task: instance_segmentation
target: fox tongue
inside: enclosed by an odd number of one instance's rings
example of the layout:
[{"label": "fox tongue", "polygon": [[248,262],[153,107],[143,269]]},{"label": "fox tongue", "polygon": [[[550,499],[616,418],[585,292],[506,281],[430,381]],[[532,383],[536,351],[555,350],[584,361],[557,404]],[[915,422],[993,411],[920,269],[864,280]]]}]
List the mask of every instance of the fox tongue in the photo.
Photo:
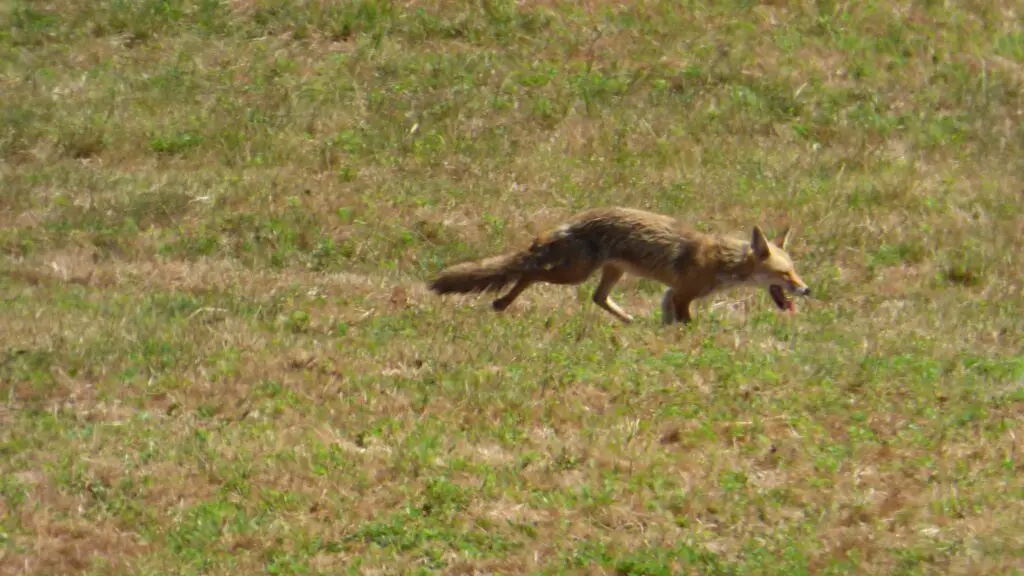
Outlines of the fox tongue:
[{"label": "fox tongue", "polygon": [[794,303],[786,297],[781,286],[777,285],[771,285],[769,288],[769,293],[776,304],[780,309],[792,312],[795,311]]}]

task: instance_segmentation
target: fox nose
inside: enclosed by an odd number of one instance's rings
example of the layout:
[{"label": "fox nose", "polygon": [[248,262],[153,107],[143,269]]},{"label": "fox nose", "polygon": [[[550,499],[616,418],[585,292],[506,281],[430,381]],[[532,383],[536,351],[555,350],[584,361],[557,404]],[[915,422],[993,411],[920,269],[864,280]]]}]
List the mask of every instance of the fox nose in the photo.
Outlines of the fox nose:
[{"label": "fox nose", "polygon": [[804,296],[810,296],[811,292],[810,287],[806,285],[802,285],[795,282],[790,282],[788,286],[789,290],[793,293],[797,295]]}]

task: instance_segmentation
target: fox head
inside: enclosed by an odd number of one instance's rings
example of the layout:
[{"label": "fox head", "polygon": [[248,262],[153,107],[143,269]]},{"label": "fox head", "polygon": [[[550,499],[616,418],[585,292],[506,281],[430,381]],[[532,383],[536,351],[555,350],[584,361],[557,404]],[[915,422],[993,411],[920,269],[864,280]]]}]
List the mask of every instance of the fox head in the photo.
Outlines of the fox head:
[{"label": "fox head", "polygon": [[811,290],[799,276],[792,261],[785,250],[792,230],[788,227],[774,242],[770,242],[758,226],[754,226],[752,234],[751,246],[755,262],[754,270],[751,278],[752,282],[766,287],[773,300],[781,310],[793,310],[793,302],[786,296],[785,292],[809,297]]}]

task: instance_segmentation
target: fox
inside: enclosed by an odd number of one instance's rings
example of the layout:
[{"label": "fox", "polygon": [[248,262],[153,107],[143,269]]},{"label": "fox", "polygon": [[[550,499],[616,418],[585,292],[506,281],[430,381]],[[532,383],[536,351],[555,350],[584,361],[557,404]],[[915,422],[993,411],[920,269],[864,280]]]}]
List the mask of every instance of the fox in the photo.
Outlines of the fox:
[{"label": "fox", "polygon": [[535,236],[530,246],[518,251],[455,264],[444,269],[428,283],[429,290],[437,294],[500,292],[509,284],[514,284],[506,294],[493,300],[492,307],[497,312],[504,311],[533,284],[577,285],[586,281],[600,268],[601,277],[590,298],[595,304],[627,325],[635,320],[610,297],[612,289],[627,273],[666,285],[661,302],[662,325],[692,322],[691,303],[725,289],[740,286],[764,287],[779,310],[795,312],[794,301],[788,295],[810,296],[812,290],[800,277],[786,249],[792,230],[788,226],[774,242],[770,241],[759,226],[754,225],[749,240],[700,231],[670,216],[632,208],[612,206],[581,211],[562,223]]}]

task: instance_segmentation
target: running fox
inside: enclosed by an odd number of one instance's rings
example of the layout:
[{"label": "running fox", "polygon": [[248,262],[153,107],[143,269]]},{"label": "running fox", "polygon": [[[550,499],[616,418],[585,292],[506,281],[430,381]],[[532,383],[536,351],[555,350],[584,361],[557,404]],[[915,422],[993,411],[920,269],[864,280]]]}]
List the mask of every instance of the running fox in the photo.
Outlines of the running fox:
[{"label": "running fox", "polygon": [[790,258],[784,249],[790,233],[789,227],[775,243],[770,242],[756,225],[749,241],[699,232],[668,216],[622,207],[592,209],[577,214],[564,223],[537,236],[526,250],[450,266],[429,283],[429,288],[437,294],[498,291],[515,280],[509,292],[491,303],[495,311],[503,311],[527,288],[538,282],[566,285],[582,284],[600,267],[602,275],[592,297],[593,302],[625,323],[634,320],[609,297],[612,287],[627,273],[658,281],[668,286],[663,295],[661,305],[663,324],[691,321],[691,302],[719,290],[738,285],[765,286],[779,309],[793,311],[793,304],[784,291],[809,297],[811,291],[798,275]]}]

